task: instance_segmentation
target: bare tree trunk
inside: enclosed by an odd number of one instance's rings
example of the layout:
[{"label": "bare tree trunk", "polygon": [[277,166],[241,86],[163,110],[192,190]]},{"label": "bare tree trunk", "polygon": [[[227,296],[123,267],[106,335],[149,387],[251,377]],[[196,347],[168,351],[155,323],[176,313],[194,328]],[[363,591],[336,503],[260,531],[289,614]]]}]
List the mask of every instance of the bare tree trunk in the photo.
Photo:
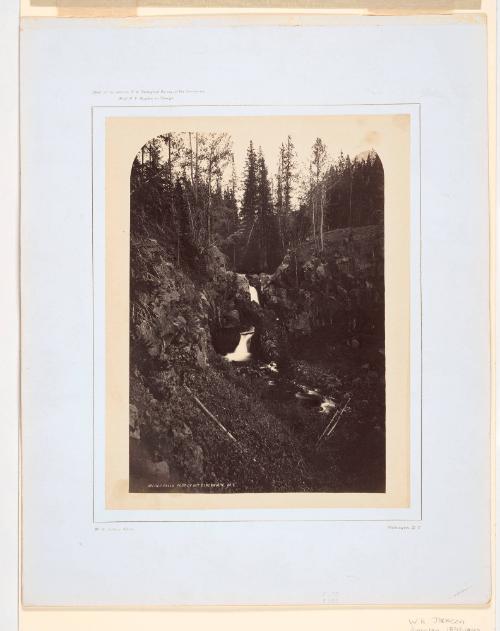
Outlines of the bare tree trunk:
[{"label": "bare tree trunk", "polygon": [[191,184],[194,191],[195,188],[194,176],[193,167],[193,159],[192,138],[192,134],[193,133],[189,132],[189,136],[190,156],[190,168]]},{"label": "bare tree trunk", "polygon": [[171,138],[169,134],[168,139],[168,174],[169,184],[172,185],[172,172],[171,151]]},{"label": "bare tree trunk", "polygon": [[321,186],[320,195],[320,248],[322,252],[324,248],[324,197],[322,188]]},{"label": "bare tree trunk", "polygon": [[217,419],[191,390],[185,383],[183,388],[188,392],[195,402],[200,409],[221,429],[229,438],[235,442],[237,442],[236,438],[232,435],[230,431]]},{"label": "bare tree trunk", "polygon": [[196,150],[195,159],[195,179],[194,190],[196,203],[198,203],[198,189],[199,167],[199,163],[198,158],[199,146],[198,133],[195,133],[195,146]]},{"label": "bare tree trunk", "polygon": [[352,225],[352,165],[350,168],[350,184],[349,205],[349,224],[352,231]]},{"label": "bare tree trunk", "polygon": [[266,238],[264,237],[262,250],[263,252],[262,271],[268,271],[268,248],[266,240]]},{"label": "bare tree trunk", "polygon": [[[171,221],[175,224],[176,228],[178,243],[178,251],[179,249],[179,233],[180,227],[179,220],[175,221],[174,213],[174,203],[172,173],[171,147],[171,136],[169,133],[168,140],[168,181],[170,200],[170,207]],[[179,265],[179,253],[177,257]],[[166,217],[165,222],[166,224]]]},{"label": "bare tree trunk", "polygon": [[196,239],[194,222],[192,212],[191,205],[189,199],[189,195],[185,191],[185,195],[188,208],[190,223],[191,228],[193,236]]},{"label": "bare tree trunk", "polygon": [[316,245],[316,223],[315,202],[315,193],[312,197],[312,214],[313,234],[313,240],[315,247]]},{"label": "bare tree trunk", "polygon": [[209,158],[208,173],[208,191],[207,214],[207,244],[210,245],[211,235],[211,195],[212,191],[211,187],[212,169],[212,157],[211,154]]},{"label": "bare tree trunk", "polygon": [[281,209],[278,218],[278,225],[281,243],[282,247],[282,252],[284,256],[285,253],[285,244],[283,226],[282,224],[283,220],[282,214]]}]

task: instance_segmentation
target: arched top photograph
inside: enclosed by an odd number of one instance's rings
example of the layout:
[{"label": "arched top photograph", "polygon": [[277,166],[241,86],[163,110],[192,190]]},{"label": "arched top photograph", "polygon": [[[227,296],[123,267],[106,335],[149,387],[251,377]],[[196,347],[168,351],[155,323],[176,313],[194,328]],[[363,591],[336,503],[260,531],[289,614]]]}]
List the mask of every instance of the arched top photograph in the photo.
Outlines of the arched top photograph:
[{"label": "arched top photograph", "polygon": [[166,130],[141,146],[130,169],[130,492],[385,492],[384,221],[384,168],[375,148],[347,141],[344,147],[328,128],[297,135],[241,126],[237,131]]}]

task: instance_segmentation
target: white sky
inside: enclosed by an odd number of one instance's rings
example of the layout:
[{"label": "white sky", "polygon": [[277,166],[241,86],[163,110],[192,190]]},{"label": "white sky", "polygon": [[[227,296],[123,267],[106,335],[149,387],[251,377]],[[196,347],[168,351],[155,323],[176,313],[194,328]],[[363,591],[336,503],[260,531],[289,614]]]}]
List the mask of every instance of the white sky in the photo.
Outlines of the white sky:
[{"label": "white sky", "polygon": [[312,146],[318,136],[326,145],[329,161],[337,158],[341,150],[352,157],[373,147],[373,141],[366,140],[366,134],[361,134],[357,137],[353,137],[350,129],[342,129],[342,125],[333,123],[332,119],[327,122],[323,119],[304,119],[298,123],[296,118],[293,125],[285,118],[277,117],[272,121],[274,125],[266,125],[263,129],[256,125],[234,132],[230,132],[233,139],[233,148],[238,175],[242,175],[249,143],[252,139],[256,150],[261,146],[270,175],[276,175],[279,153],[279,148],[282,142],[286,143],[288,134],[291,135],[297,156],[296,163],[300,171],[307,172],[312,152]]},{"label": "white sky", "polygon": [[[295,147],[297,168],[298,172],[307,173],[313,143],[319,136],[326,145],[329,161],[337,158],[341,150],[352,157],[376,147],[381,138],[377,128],[377,116],[262,116],[260,117],[214,117],[173,119],[170,129],[166,127],[163,133],[172,132],[227,132],[232,137],[236,171],[240,187],[243,179],[247,148],[252,139],[256,150],[261,146],[271,179],[276,173],[281,142],[285,142],[290,134]],[[226,171],[225,180],[230,177],[230,166]]]},{"label": "white sky", "polygon": [[[307,175],[314,141],[319,137],[326,145],[329,163],[337,158],[341,150],[353,158],[360,153],[376,149],[390,139],[380,131],[380,119],[385,118],[377,115],[367,116],[342,115],[332,116],[280,116],[188,117],[183,118],[177,117],[165,121],[165,126],[160,133],[164,134],[170,131],[177,133],[198,132],[202,134],[212,132],[226,132],[231,136],[238,184],[238,196],[241,196],[247,149],[251,139],[256,150],[261,146],[273,186],[278,163],[279,149],[282,142],[286,143],[289,133],[295,146],[297,171],[302,175]],[[300,193],[300,183],[296,183],[293,197],[295,201]],[[229,180],[232,166],[228,166],[224,175],[224,183]]]}]

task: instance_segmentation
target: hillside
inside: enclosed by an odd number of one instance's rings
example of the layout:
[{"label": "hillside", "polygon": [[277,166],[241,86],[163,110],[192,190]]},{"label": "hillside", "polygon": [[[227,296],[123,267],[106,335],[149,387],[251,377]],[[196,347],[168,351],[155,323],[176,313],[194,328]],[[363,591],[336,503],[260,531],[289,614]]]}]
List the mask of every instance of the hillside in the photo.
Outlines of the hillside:
[{"label": "hillside", "polygon": [[[325,234],[325,249],[320,258],[313,254],[309,242],[288,253],[274,274],[249,277],[261,297],[261,306],[251,301],[246,280],[228,269],[226,260],[214,245],[194,267],[176,265],[175,249],[160,245],[162,235],[149,229],[132,241],[131,363],[130,368],[131,491],[179,490],[183,486],[199,492],[317,490],[380,489],[384,481],[373,475],[384,456],[383,407],[383,357],[373,340],[378,332],[360,322],[363,309],[372,309],[377,300],[376,289],[380,274],[374,253],[381,243],[381,228],[368,226],[351,232],[341,229]],[[256,330],[252,344],[253,361],[242,365],[232,364],[214,349],[222,332],[243,330],[252,325]],[[317,448],[316,442],[329,417],[351,397],[336,436]],[[321,412],[313,395],[296,396],[315,388],[318,399],[329,400],[331,407]],[[353,449],[357,458],[365,449],[368,460],[361,468],[353,462]]]}]

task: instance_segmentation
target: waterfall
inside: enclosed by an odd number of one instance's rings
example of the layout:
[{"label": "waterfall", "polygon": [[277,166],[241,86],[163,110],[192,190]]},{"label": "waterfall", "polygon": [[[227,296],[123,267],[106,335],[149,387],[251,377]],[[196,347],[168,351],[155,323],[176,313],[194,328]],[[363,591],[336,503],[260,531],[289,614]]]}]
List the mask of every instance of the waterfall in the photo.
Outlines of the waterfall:
[{"label": "waterfall", "polygon": [[233,362],[244,362],[248,361],[251,357],[251,353],[249,351],[249,347],[252,336],[254,335],[255,330],[253,327],[248,331],[240,333],[240,339],[236,349],[232,352],[225,355],[226,359]]},{"label": "waterfall", "polygon": [[258,304],[260,304],[258,294],[257,289],[251,285],[249,285],[249,287],[250,299]]},{"label": "waterfall", "polygon": [[[250,330],[240,333],[240,339],[238,344],[234,351],[226,354],[224,357],[229,361],[234,362],[247,362],[251,358],[251,354],[249,350],[251,338],[254,334],[255,330],[252,326]],[[257,289],[249,284],[248,278],[242,274],[238,274],[238,276],[245,284],[248,289],[251,301],[260,304]]]}]

